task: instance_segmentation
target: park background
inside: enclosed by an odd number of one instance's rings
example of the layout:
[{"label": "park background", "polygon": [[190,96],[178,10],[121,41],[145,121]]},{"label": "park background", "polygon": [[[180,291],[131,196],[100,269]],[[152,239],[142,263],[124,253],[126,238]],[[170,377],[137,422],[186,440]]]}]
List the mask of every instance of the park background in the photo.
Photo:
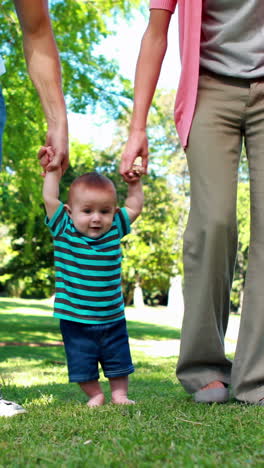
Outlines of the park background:
[{"label": "park background", "polygon": [[[173,16],[168,52],[150,113],[148,130],[150,153],[149,174],[144,179],[145,206],[130,235],[123,241],[123,282],[132,352],[137,371],[131,378],[130,393],[138,402],[134,408],[114,408],[109,405],[90,414],[85,407],[85,398],[75,386],[67,384],[65,358],[57,321],[51,317],[54,286],[53,251],[50,235],[44,224],[44,208],[41,195],[42,181],[36,155],[39,147],[45,139],[46,126],[39,100],[27,74],[22,49],[21,34],[11,0],[4,0],[0,7],[0,53],[4,57],[7,71],[2,80],[8,116],[4,137],[3,168],[0,174],[0,309],[1,383],[6,397],[18,401],[27,408],[29,414],[3,422],[0,446],[0,466],[24,467],[47,466],[79,467],[84,466],[135,467],[184,466],[263,466],[262,408],[242,407],[234,402],[225,407],[212,405],[209,410],[193,403],[175,379],[175,368],[181,329],[176,315],[182,300],[178,287],[178,295],[168,308],[169,287],[182,277],[182,239],[189,206],[189,179],[185,156],[176,133],[173,118],[173,110],[179,75],[179,58],[177,50],[177,17]],[[147,24],[148,2],[140,0],[50,0],[49,5],[63,70],[63,84],[69,115],[71,164],[61,183],[61,200],[66,201],[68,187],[73,178],[84,172],[95,169],[109,176],[116,185],[121,206],[125,198],[126,186],[119,174],[120,157],[127,137],[133,94],[133,75],[141,37]],[[232,322],[237,332],[247,264],[249,237],[249,198],[247,162],[243,152],[239,176],[237,211],[240,234],[236,269],[232,293]],[[143,296],[143,301],[133,304],[135,287]],[[231,348],[226,349],[232,359],[236,340],[230,335]],[[102,377],[104,387],[107,393],[107,381]]]},{"label": "park background", "polygon": [[[116,185],[121,206],[126,193],[126,187],[118,172],[120,158],[127,136],[132,104],[133,76],[141,38],[147,21],[147,3],[139,0],[132,1],[112,1],[107,2],[95,1],[56,1],[50,2],[52,19],[63,68],[63,84],[70,119],[70,151],[71,165],[64,177],[61,186],[61,200],[66,201],[68,187],[73,178],[84,172],[96,169],[108,175]],[[54,287],[53,250],[49,232],[44,224],[44,212],[41,194],[42,181],[36,155],[39,147],[45,140],[45,122],[38,99],[26,71],[22,50],[21,35],[10,0],[2,3],[0,43],[8,72],[2,78],[8,116],[4,137],[3,170],[0,176],[0,295],[34,298],[44,298],[52,295]],[[177,50],[177,29],[174,15],[167,59],[150,113],[148,130],[150,151],[149,175],[144,178],[145,206],[142,215],[134,225],[132,234],[126,238],[123,244],[123,281],[126,304],[132,304],[135,283],[142,288],[145,303],[151,305],[167,303],[171,278],[182,274],[182,240],[189,204],[189,181],[186,159],[176,134],[173,118],[173,109],[179,73],[179,60]],[[232,294],[232,310],[239,311],[245,278],[248,252],[249,232],[248,178],[246,161],[244,159],[240,169],[240,180],[238,194],[238,219],[240,235],[236,270]],[[122,64],[120,72],[118,59]]]}]

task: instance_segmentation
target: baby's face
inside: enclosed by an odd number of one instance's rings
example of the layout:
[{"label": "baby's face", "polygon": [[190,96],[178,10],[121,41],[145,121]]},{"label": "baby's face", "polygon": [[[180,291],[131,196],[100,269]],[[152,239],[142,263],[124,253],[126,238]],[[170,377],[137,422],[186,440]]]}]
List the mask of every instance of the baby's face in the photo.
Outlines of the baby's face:
[{"label": "baby's face", "polygon": [[98,238],[107,232],[111,227],[116,210],[116,194],[111,188],[103,190],[100,188],[89,188],[82,185],[76,186],[72,195],[71,206],[68,207],[68,212],[73,222],[76,229],[83,234],[93,239]]}]

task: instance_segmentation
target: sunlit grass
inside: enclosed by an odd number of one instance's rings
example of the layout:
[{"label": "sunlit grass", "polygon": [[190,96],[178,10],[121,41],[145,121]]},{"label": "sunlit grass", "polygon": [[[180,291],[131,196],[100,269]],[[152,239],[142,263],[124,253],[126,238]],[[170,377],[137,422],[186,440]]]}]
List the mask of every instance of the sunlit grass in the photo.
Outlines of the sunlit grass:
[{"label": "sunlit grass", "polygon": [[[92,468],[103,467],[119,468],[198,467],[264,467],[263,429],[263,408],[240,405],[233,401],[226,405],[203,406],[193,403],[191,397],[186,394],[175,378],[175,357],[151,357],[131,346],[136,371],[130,378],[129,396],[138,402],[133,407],[116,407],[109,403],[110,395],[107,380],[102,376],[102,383],[108,403],[100,409],[89,410],[86,405],[86,397],[74,383],[69,385],[63,346],[7,346],[0,348],[0,369],[5,397],[21,403],[29,410],[27,414],[10,418],[1,418],[0,467],[46,467]],[[61,340],[57,321],[51,317],[51,305],[44,301],[1,300],[0,329],[0,342],[43,343],[55,344]],[[129,317],[130,334],[137,340],[163,340],[179,337],[179,331],[173,329],[169,320],[162,325],[163,310],[155,319],[155,323],[141,323],[135,310],[135,322]],[[141,318],[150,317],[150,309]]]}]

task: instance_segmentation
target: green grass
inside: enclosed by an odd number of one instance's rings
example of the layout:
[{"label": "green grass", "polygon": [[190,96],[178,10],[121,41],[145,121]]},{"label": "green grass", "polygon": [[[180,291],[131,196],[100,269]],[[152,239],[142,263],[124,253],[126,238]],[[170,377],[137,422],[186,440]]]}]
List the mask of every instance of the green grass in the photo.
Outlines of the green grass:
[{"label": "green grass", "polygon": [[[0,371],[5,397],[22,403],[28,410],[27,414],[9,418],[0,418],[1,429],[0,448],[0,467],[90,467],[126,467],[130,468],[161,467],[264,467],[263,422],[263,408],[238,404],[233,401],[226,405],[214,405],[210,406],[194,404],[175,379],[175,358],[153,358],[140,351],[132,350],[136,371],[131,377],[129,396],[137,401],[136,406],[118,407],[108,404],[98,409],[89,410],[85,405],[86,399],[76,384],[68,384],[63,346],[58,345],[61,339],[57,321],[51,317],[51,307],[47,301],[35,301],[0,299],[0,342],[16,342],[25,344],[0,346]],[[152,310],[153,323],[140,322],[136,313],[137,321],[129,320],[130,335],[137,340],[160,340],[178,338],[180,332],[167,324],[165,311]],[[108,402],[110,398],[107,380],[101,376]],[[41,346],[31,346],[38,342]],[[43,346],[49,343],[54,346]]]}]

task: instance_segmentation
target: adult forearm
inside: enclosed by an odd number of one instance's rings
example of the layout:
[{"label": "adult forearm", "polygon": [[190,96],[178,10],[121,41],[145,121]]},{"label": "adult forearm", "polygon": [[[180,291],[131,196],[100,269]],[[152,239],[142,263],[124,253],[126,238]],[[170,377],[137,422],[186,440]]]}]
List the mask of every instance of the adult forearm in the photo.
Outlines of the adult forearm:
[{"label": "adult forearm", "polygon": [[151,12],[149,24],[142,40],[140,51],[136,68],[134,92],[134,104],[131,125],[131,129],[142,130],[146,128],[147,117],[159,77],[162,64],[167,48],[167,34],[171,16],[171,12],[165,11],[155,10]]},{"label": "adult forearm", "polygon": [[166,50],[167,44],[162,40],[155,48],[156,53],[154,57],[152,52],[153,48],[153,43],[150,36],[146,35],[143,40],[144,44],[139,57],[136,70],[134,93],[134,104],[131,122],[131,129],[142,130],[146,129],[147,118],[160,73],[161,67]]},{"label": "adult forearm", "polygon": [[[48,126],[45,145],[52,147],[54,154],[52,161],[44,168],[46,172],[61,167],[64,173],[68,165],[68,131],[66,107],[62,90],[60,61],[51,25],[48,8],[48,0],[14,0],[23,35],[24,51],[28,69],[30,76],[39,95],[44,111]],[[43,152],[40,151],[39,157],[41,158],[45,152],[45,147]]]},{"label": "adult forearm", "polygon": [[43,34],[37,34],[35,38],[30,35],[24,35],[24,51],[29,73],[33,83],[39,95],[43,108],[49,128],[67,125],[66,108],[62,90],[60,64],[57,49],[53,37],[44,31]]},{"label": "adult forearm", "polygon": [[151,9],[149,24],[143,37],[136,69],[134,92],[134,103],[132,117],[130,127],[129,137],[122,155],[120,168],[120,172],[126,182],[135,182],[136,178],[133,173],[132,166],[136,158],[140,156],[142,160],[142,164],[145,174],[147,173],[148,155],[148,143],[146,131],[147,117],[156,87],[167,46],[167,37],[168,29],[171,17],[171,12],[166,10]]},{"label": "adult forearm", "polygon": [[50,20],[47,0],[16,0],[14,1],[23,34],[23,41],[25,57],[30,76],[37,90],[40,97],[47,121],[49,126],[66,125],[66,111],[61,82],[61,73],[60,62]]},{"label": "adult forearm", "polygon": [[167,41],[166,36],[156,36],[149,27],[143,36],[141,48],[137,64],[136,70],[134,90],[134,100],[133,111],[130,126],[129,137],[122,155],[120,170],[121,174],[128,183],[136,180],[131,169],[133,162],[138,155],[142,158],[142,164],[145,174],[147,173],[148,153],[148,144],[146,132],[147,118],[149,110],[156,87],[160,72],[161,67],[167,46]]}]

